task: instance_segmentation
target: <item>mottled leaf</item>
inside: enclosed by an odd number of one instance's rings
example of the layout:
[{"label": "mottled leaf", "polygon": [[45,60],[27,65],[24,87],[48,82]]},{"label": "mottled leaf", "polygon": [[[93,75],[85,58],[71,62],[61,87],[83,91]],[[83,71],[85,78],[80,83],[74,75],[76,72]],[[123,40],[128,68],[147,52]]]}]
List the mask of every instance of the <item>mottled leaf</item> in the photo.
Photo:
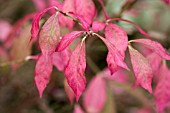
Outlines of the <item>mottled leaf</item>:
[{"label": "mottled leaf", "polygon": [[97,35],[106,45],[108,49],[107,60],[106,58],[107,62],[107,63],[111,73],[111,75],[115,72],[119,70],[120,66],[121,67],[125,69],[130,70],[127,66],[125,62],[124,61],[124,56],[122,56],[120,52],[118,50],[111,42],[104,38],[98,35]]},{"label": "mottled leaf", "polygon": [[118,49],[122,56],[125,56],[125,52],[127,48],[128,44],[128,38],[126,32],[120,27],[115,24],[108,24],[106,27],[105,32],[105,36],[108,41],[109,41]]},{"label": "mottled leaf", "polygon": [[92,25],[92,21],[96,13],[96,12],[95,6],[92,0],[74,0],[76,12],[76,14],[81,16],[88,24],[90,26],[91,23]]},{"label": "mottled leaf", "polygon": [[86,91],[83,98],[83,104],[85,108],[88,113],[100,113],[104,107],[106,100],[107,96],[106,89],[106,85],[104,79],[103,80],[102,76],[95,76],[90,82]]},{"label": "mottled leaf", "polygon": [[134,42],[142,44],[153,51],[154,52],[156,53],[163,58],[167,60],[170,60],[170,54],[166,52],[166,51],[162,46],[161,44],[155,41],[154,41],[147,39],[135,39],[137,40],[132,40],[132,42]]},{"label": "mottled leaf", "polygon": [[170,101],[170,92],[169,88],[170,90],[170,84],[169,86],[170,80],[170,71],[167,66],[165,62],[161,65],[161,66],[159,70],[159,77],[160,75],[158,83],[156,86],[154,93],[154,95],[156,103],[159,113],[162,113],[163,111]]},{"label": "mottled leaf", "polygon": [[44,90],[49,82],[51,77],[52,69],[52,62],[51,58],[52,60],[51,56],[46,56],[41,54],[38,59],[36,63],[35,71],[35,75],[34,77],[35,83],[38,89],[40,97],[41,99]]},{"label": "mottled leaf", "polygon": [[130,57],[134,73],[135,77],[136,77],[136,81],[135,85],[137,86],[140,85],[145,89],[149,91],[151,93],[152,93],[152,89],[151,84],[153,76],[152,69],[147,59],[140,53],[132,47],[130,46],[128,46],[129,48]]},{"label": "mottled leaf", "polygon": [[59,52],[64,50],[65,48],[69,46],[72,41],[77,37],[85,31],[74,31],[70,33],[63,36],[62,39],[59,44],[57,48],[57,52],[58,50]]},{"label": "mottled leaf", "polygon": [[86,85],[86,79],[84,73],[86,67],[85,50],[85,46],[84,42],[80,44],[76,47],[71,56],[67,67],[66,67],[64,72],[67,79],[69,85],[72,89],[73,90],[76,97],[76,101],[78,102],[79,98],[84,90]]},{"label": "mottled leaf", "polygon": [[39,44],[43,55],[44,54],[48,54],[48,55],[53,53],[54,52],[55,52],[57,46],[60,40],[60,31],[58,22],[57,15],[55,14],[51,16],[45,23],[42,28],[40,32],[39,39]]}]

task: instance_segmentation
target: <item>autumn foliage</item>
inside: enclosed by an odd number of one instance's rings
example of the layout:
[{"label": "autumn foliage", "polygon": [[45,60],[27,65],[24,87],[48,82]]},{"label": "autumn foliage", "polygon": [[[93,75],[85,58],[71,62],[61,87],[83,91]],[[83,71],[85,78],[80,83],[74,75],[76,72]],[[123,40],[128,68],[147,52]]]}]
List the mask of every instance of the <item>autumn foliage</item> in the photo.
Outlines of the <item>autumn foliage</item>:
[{"label": "autumn foliage", "polygon": [[[74,113],[115,113],[116,111],[114,103],[112,102],[114,97],[111,92],[115,95],[123,95],[124,91],[126,91],[146,104],[138,110],[132,112],[135,113],[159,113],[168,112],[170,105],[169,106],[170,98],[170,70],[167,63],[170,58],[168,50],[149,33],[137,24],[131,20],[126,19],[122,17],[122,13],[128,11],[130,12],[137,0],[125,0],[124,4],[120,13],[114,17],[110,15],[105,8],[105,0],[65,0],[62,2],[58,0],[49,0],[48,5],[44,1],[32,0],[36,7],[37,12],[29,14],[22,18],[11,28],[5,22],[2,22],[7,29],[1,37],[2,47],[0,47],[0,57],[4,58],[4,61],[12,60],[11,61],[19,60],[19,62],[9,63],[14,71],[20,67],[22,62],[30,60],[35,60],[34,81],[39,93],[40,98],[43,99],[44,92],[51,80],[54,67],[63,73],[64,78],[63,83],[63,88],[71,104],[76,104],[74,107]],[[105,55],[106,55],[104,61],[106,64],[101,68],[90,59],[90,65],[89,62],[89,50],[98,47],[93,43],[98,40],[106,50]],[[140,37],[133,36],[133,31],[128,33],[128,30],[121,26],[118,22],[123,22],[130,25],[134,28]],[[33,46],[39,53],[31,55],[31,49]],[[159,0],[165,6],[169,4],[168,0]],[[101,14],[99,14],[97,7],[101,7],[102,19],[98,19]],[[149,103],[148,98],[143,95],[148,95],[155,100]],[[89,78],[87,74],[93,71],[95,75]],[[12,57],[8,59],[8,49],[10,49],[10,54]],[[94,51],[94,57],[100,57],[100,55],[96,55]],[[32,25],[27,25],[31,19]],[[17,44],[21,45],[20,49],[17,48]],[[146,101],[140,99],[145,97]],[[136,17],[139,14],[133,13]],[[20,55],[15,56],[16,52]],[[94,41],[89,44],[90,40]],[[129,87],[125,84],[130,84]],[[75,97],[76,102],[73,101]],[[26,38],[24,41],[23,37]]]}]

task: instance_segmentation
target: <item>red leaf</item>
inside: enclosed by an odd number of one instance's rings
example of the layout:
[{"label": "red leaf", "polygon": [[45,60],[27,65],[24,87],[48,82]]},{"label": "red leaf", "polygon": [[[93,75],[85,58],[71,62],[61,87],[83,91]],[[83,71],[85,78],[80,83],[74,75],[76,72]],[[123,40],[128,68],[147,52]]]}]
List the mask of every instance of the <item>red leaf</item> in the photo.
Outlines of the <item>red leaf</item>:
[{"label": "red leaf", "polygon": [[136,79],[136,84],[135,84],[136,86],[140,85],[151,93],[152,93],[152,89],[151,84],[153,76],[152,69],[147,59],[140,53],[132,47],[130,46],[128,46],[129,48],[130,57],[132,65]]},{"label": "red leaf", "polygon": [[90,23],[91,24],[94,17],[96,13],[95,5],[94,4],[92,0],[74,0],[76,10],[76,14],[81,16],[88,24],[90,27]]},{"label": "red leaf", "polygon": [[135,39],[137,40],[132,40],[132,42],[134,42],[142,44],[153,51],[154,52],[163,58],[167,60],[170,60],[170,54],[166,52],[166,51],[162,46],[161,44],[155,41],[154,41],[147,39]]},{"label": "red leaf", "polygon": [[70,33],[63,36],[62,39],[59,44],[57,48],[57,52],[58,50],[59,52],[64,50],[65,48],[69,46],[72,41],[77,37],[85,31],[74,31]]},{"label": "red leaf", "polygon": [[80,106],[79,105],[75,105],[74,109],[74,113],[84,113],[84,112]]},{"label": "red leaf", "polygon": [[51,16],[46,22],[43,26],[41,31],[40,32],[39,39],[39,43],[42,53],[43,54],[47,54],[49,55],[53,53],[54,52],[55,52],[57,46],[60,40],[60,31],[58,22],[57,15],[55,14]]},{"label": "red leaf", "polygon": [[[60,23],[63,27],[68,26],[70,30],[71,28],[72,30],[73,24],[74,26],[74,21],[67,17],[62,14],[59,14],[59,21]],[[62,7],[62,11],[66,13],[71,12],[75,12],[74,1],[72,0],[65,0]]]},{"label": "red leaf", "polygon": [[170,92],[169,88],[170,90],[170,84],[169,86],[170,80],[170,71],[167,66],[165,62],[161,65],[161,66],[159,70],[159,74],[160,78],[159,76],[159,81],[157,85],[156,86],[154,93],[154,95],[156,103],[159,113],[162,113],[165,108],[170,101]]},{"label": "red leaf", "polygon": [[50,7],[45,9],[41,12],[36,15],[33,20],[32,24],[31,33],[31,37],[30,41],[32,41],[33,38],[34,40],[35,36],[36,38],[39,32],[39,22],[41,18],[44,14],[45,13],[49,10],[51,9],[55,9],[54,5],[53,7]]},{"label": "red leaf", "polygon": [[60,52],[54,52],[52,56],[52,61],[54,65],[59,71],[63,71],[67,65],[70,57],[71,55],[71,50],[68,48],[66,48],[66,49]]},{"label": "red leaf", "polygon": [[106,25],[104,25],[106,24],[99,21],[94,21],[92,24],[92,30],[95,32],[97,32],[104,29]]},{"label": "red leaf", "polygon": [[106,26],[105,32],[105,36],[108,41],[109,41],[118,49],[122,56],[125,56],[125,52],[127,48],[128,44],[128,38],[126,32],[120,27],[115,24],[110,24]]},{"label": "red leaf", "polygon": [[161,0],[166,4],[170,4],[170,0]]},{"label": "red leaf", "polygon": [[104,108],[107,96],[106,89],[106,85],[104,79],[100,76],[95,76],[90,82],[88,87],[83,98],[83,104],[85,108],[88,113],[100,113],[102,110]]},{"label": "red leaf", "polygon": [[76,47],[71,56],[67,67],[66,67],[64,72],[67,79],[69,85],[72,89],[73,90],[76,97],[76,101],[78,102],[79,98],[84,90],[86,85],[86,79],[84,73],[86,67],[85,50],[85,45],[83,42],[80,46],[80,44]]},{"label": "red leaf", "polygon": [[70,86],[68,84],[66,78],[64,81],[64,89],[68,98],[69,98],[70,103],[72,104],[74,99],[74,93]]},{"label": "red leaf", "polygon": [[52,60],[51,56],[46,56],[41,54],[38,59],[36,63],[35,71],[35,75],[34,77],[35,83],[37,87],[39,92],[40,98],[42,97],[43,92],[50,80],[51,76],[50,76],[52,72],[52,62],[51,58]]}]

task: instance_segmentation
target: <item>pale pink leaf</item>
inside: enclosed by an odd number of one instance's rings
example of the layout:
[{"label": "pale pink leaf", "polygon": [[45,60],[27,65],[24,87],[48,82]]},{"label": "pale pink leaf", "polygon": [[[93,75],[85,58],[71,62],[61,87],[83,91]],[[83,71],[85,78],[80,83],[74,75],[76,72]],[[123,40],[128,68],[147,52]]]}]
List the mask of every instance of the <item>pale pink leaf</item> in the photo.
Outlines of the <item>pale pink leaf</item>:
[{"label": "pale pink leaf", "polygon": [[75,105],[74,110],[74,112],[72,113],[84,113],[84,112],[80,106],[79,105]]},{"label": "pale pink leaf", "polygon": [[100,113],[102,110],[104,108],[107,96],[106,89],[106,85],[104,79],[100,76],[95,76],[90,82],[86,91],[83,98],[83,104],[85,108],[88,113]]},{"label": "pale pink leaf", "polygon": [[2,41],[2,42],[6,40],[8,36],[12,29],[12,27],[10,23],[4,20],[0,20],[0,31],[1,29],[0,37],[0,41]]},{"label": "pale pink leaf", "polygon": [[[60,23],[63,27],[68,26],[69,29],[73,29],[72,28],[74,24],[74,21],[67,17],[62,14],[59,14],[59,21]],[[74,1],[72,0],[65,0],[62,7],[62,11],[65,13],[71,12],[75,12]]]},{"label": "pale pink leaf", "polygon": [[45,23],[42,28],[40,32],[39,39],[39,44],[43,55],[44,54],[49,54],[47,55],[54,53],[58,44],[60,40],[60,30],[58,22],[58,19],[56,14],[55,14],[51,16]]},{"label": "pale pink leaf", "polygon": [[57,48],[57,52],[58,50],[59,52],[64,50],[65,48],[69,46],[72,41],[77,37],[85,31],[74,31],[70,33],[63,36]]},{"label": "pale pink leaf", "polygon": [[33,0],[33,2],[36,7],[37,11],[41,11],[46,8],[46,1],[44,0]]},{"label": "pale pink leaf", "polygon": [[149,62],[152,67],[153,72],[156,73],[157,73],[157,69],[158,70],[161,63],[162,59],[159,55],[154,52],[152,53],[150,53],[149,56],[148,54],[146,58],[147,58]]},{"label": "pale pink leaf", "polygon": [[159,81],[157,85],[156,86],[154,93],[154,95],[156,103],[159,113],[162,113],[163,111],[170,101],[170,92],[169,88],[170,90],[170,84],[169,86],[170,80],[170,71],[167,66],[165,62],[161,65],[161,66],[159,70],[159,74],[160,78],[159,76]]},{"label": "pale pink leaf", "polygon": [[49,10],[51,9],[55,9],[54,5],[53,7],[50,7],[45,9],[41,12],[36,15],[33,20],[32,23],[31,33],[31,37],[30,41],[32,41],[33,38],[34,40],[35,36],[36,38],[39,32],[39,28],[40,30],[39,26],[39,22],[42,17],[44,14],[45,13]]},{"label": "pale pink leaf", "polygon": [[66,48],[66,49],[60,52],[54,52],[52,56],[52,61],[54,66],[60,71],[64,71],[64,70],[68,63],[69,59],[71,55],[71,50],[68,48]]},{"label": "pale pink leaf", "polygon": [[52,62],[51,58],[52,60],[51,56],[46,56],[41,54],[38,59],[36,63],[35,72],[34,80],[39,92],[40,98],[42,97],[43,92],[50,80],[52,71]]},{"label": "pale pink leaf", "polygon": [[170,54],[167,52],[166,51],[161,44],[155,41],[154,41],[147,39],[135,39],[137,40],[132,40],[132,42],[134,42],[142,44],[153,51],[154,52],[163,58],[167,60],[170,60]]},{"label": "pale pink leaf", "polygon": [[84,73],[86,67],[85,50],[85,46],[84,42],[80,44],[76,47],[71,56],[67,67],[66,67],[64,72],[67,79],[69,85],[72,89],[73,90],[76,97],[76,99],[77,103],[81,95],[85,88],[86,84],[86,79]]},{"label": "pale pink leaf", "polygon": [[128,38],[126,32],[120,27],[115,24],[108,24],[106,27],[105,32],[105,36],[108,41],[109,41],[118,49],[122,56],[125,56],[125,52],[127,48],[128,44]]},{"label": "pale pink leaf", "polygon": [[95,32],[97,32],[104,29],[106,25],[105,24],[105,23],[98,21],[94,21],[92,24],[92,30]]},{"label": "pale pink leaf", "polygon": [[76,12],[76,14],[81,16],[88,24],[90,26],[91,23],[92,25],[92,21],[96,13],[96,12],[95,6],[92,0],[74,0]]},{"label": "pale pink leaf", "polygon": [[69,100],[72,105],[75,95],[74,97],[74,93],[70,86],[68,84],[66,78],[64,81],[64,89]]},{"label": "pale pink leaf", "polygon": [[152,89],[151,84],[153,76],[152,69],[148,61],[143,55],[133,48],[134,47],[129,46],[129,49],[130,57],[133,69],[135,77],[136,77],[136,81],[135,85],[137,86],[140,85],[145,89],[149,91],[151,93],[152,93]]}]

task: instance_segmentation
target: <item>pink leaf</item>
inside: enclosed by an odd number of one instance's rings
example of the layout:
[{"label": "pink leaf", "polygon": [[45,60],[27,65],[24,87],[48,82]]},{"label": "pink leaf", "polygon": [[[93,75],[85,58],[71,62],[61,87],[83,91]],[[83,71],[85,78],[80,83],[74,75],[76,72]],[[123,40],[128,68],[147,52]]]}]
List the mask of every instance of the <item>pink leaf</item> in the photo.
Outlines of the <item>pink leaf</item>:
[{"label": "pink leaf", "polygon": [[[62,14],[59,14],[59,21],[60,23],[63,27],[68,26],[70,30],[71,28],[72,30],[73,24],[74,26],[74,21],[67,17]],[[74,1],[72,0],[65,0],[62,7],[62,11],[66,13],[71,12],[75,12]]]},{"label": "pink leaf", "polygon": [[106,26],[105,32],[105,36],[108,41],[109,41],[118,49],[122,56],[125,56],[125,52],[127,48],[128,44],[128,38],[126,32],[120,27],[115,24],[110,24]]},{"label": "pink leaf", "polygon": [[95,5],[94,4],[92,0],[74,0],[76,10],[76,14],[81,16],[88,24],[90,27],[90,23],[91,24],[94,17],[96,13]]},{"label": "pink leaf", "polygon": [[63,36],[62,39],[59,44],[57,48],[57,52],[58,50],[59,52],[64,50],[65,48],[69,46],[72,41],[77,37],[85,31],[74,31],[70,33]]},{"label": "pink leaf", "polygon": [[0,37],[0,41],[2,41],[2,42],[6,40],[8,36],[12,29],[12,27],[10,23],[4,20],[0,20],[0,31],[1,29]]},{"label": "pink leaf", "polygon": [[59,71],[63,71],[67,65],[70,57],[71,55],[71,50],[68,48],[66,48],[66,49],[60,52],[54,52],[52,56],[52,61],[54,65]]},{"label": "pink leaf", "polygon": [[170,54],[166,52],[166,51],[162,46],[161,44],[155,41],[154,41],[147,39],[135,39],[137,40],[132,40],[132,42],[134,42],[142,44],[153,51],[154,52],[163,58],[167,60],[170,60]]},{"label": "pink leaf", "polygon": [[78,102],[79,98],[84,90],[86,85],[86,79],[84,73],[86,67],[85,50],[85,45],[86,44],[82,43],[78,45],[73,52],[71,56],[67,67],[66,67],[64,72],[67,79],[69,85],[72,89],[73,90],[76,97],[76,101]]},{"label": "pink leaf", "polygon": [[92,30],[95,32],[97,32],[104,29],[106,25],[104,25],[106,24],[99,21],[94,21],[92,24]]},{"label": "pink leaf", "polygon": [[107,96],[106,89],[106,85],[104,79],[100,76],[95,76],[90,82],[83,98],[83,104],[85,108],[88,113],[100,113],[102,110],[104,108]]},{"label": "pink leaf", "polygon": [[74,113],[84,113],[84,112],[80,106],[79,105],[75,105],[74,109]]},{"label": "pink leaf", "polygon": [[147,55],[146,59],[147,58],[149,62],[152,67],[153,72],[156,73],[157,73],[158,70],[161,63],[162,59],[160,56],[153,52],[154,53],[149,53],[151,54]]},{"label": "pink leaf", "polygon": [[74,99],[74,93],[70,86],[68,84],[66,78],[64,81],[64,89],[68,98],[69,98],[70,103],[72,104]]},{"label": "pink leaf", "polygon": [[124,61],[124,56],[122,56],[120,52],[118,50],[111,42],[104,38],[98,35],[97,35],[106,45],[108,48],[108,53],[106,61],[107,59],[107,63],[111,73],[111,75],[115,72],[119,70],[120,66],[121,67],[125,69],[130,70],[127,66],[125,62]]},{"label": "pink leaf", "polygon": [[170,84],[169,86],[170,80],[170,71],[167,66],[165,62],[161,65],[161,66],[159,70],[159,74],[160,78],[159,76],[159,81],[157,85],[156,86],[154,93],[154,95],[156,103],[159,113],[162,113],[163,111],[170,101],[170,92],[169,88],[170,90]]},{"label": "pink leaf", "polygon": [[42,97],[43,92],[50,80],[51,76],[50,76],[52,72],[52,65],[51,56],[46,56],[41,54],[38,59],[36,63],[35,71],[35,75],[34,77],[35,83],[37,87],[39,92],[40,98]]},{"label": "pink leaf", "polygon": [[46,4],[45,0],[33,0],[34,5],[35,5],[37,10],[40,11],[46,8]]},{"label": "pink leaf", "polygon": [[132,65],[136,79],[136,84],[135,84],[136,86],[140,85],[151,93],[152,93],[152,89],[151,84],[153,76],[152,69],[148,61],[143,55],[133,48],[134,47],[129,46],[129,49],[130,57]]},{"label": "pink leaf", "polygon": [[58,22],[57,15],[55,14],[53,15],[47,20],[43,26],[41,32],[40,30],[39,40],[39,44],[43,55],[44,54],[53,54],[51,53],[55,52],[57,46],[60,40],[60,31]]},{"label": "pink leaf", "polygon": [[39,22],[41,18],[44,14],[45,13],[49,10],[51,9],[55,9],[54,5],[53,7],[50,7],[45,9],[41,12],[36,15],[33,20],[32,24],[31,33],[31,37],[30,41],[32,41],[33,38],[34,40],[35,36],[36,38],[39,32]]}]

